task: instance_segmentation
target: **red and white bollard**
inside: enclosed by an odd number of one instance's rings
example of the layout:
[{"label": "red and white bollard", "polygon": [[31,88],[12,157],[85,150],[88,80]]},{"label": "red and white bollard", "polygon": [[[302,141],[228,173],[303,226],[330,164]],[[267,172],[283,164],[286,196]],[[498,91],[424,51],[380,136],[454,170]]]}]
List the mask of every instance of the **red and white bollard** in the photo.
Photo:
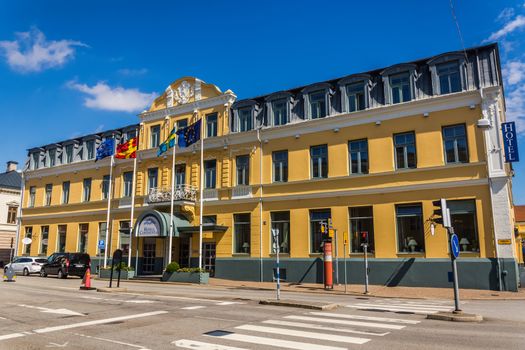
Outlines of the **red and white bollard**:
[{"label": "red and white bollard", "polygon": [[325,241],[323,245],[324,251],[324,288],[327,289],[333,289],[333,276],[332,253],[332,243],[329,241]]}]

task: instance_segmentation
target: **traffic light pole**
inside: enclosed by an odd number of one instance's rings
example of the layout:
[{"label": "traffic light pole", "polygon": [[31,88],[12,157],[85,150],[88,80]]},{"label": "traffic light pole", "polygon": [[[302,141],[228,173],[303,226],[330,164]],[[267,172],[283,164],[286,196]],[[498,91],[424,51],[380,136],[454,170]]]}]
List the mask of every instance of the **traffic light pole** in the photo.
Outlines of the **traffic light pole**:
[{"label": "traffic light pole", "polygon": [[448,229],[449,237],[449,244],[451,252],[451,260],[452,266],[453,280],[454,296],[455,308],[454,313],[458,313],[462,311],[460,308],[459,293],[459,288],[457,266],[457,260],[452,253],[452,247],[451,238],[454,233],[454,231],[453,227],[449,227]]}]

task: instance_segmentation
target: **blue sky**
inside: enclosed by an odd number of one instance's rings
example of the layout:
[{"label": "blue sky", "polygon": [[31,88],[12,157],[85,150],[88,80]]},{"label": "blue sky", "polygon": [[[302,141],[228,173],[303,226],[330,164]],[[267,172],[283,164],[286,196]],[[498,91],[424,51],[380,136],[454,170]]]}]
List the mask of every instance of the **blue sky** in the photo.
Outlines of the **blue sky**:
[{"label": "blue sky", "polygon": [[[23,163],[28,148],[138,122],[136,115],[171,82],[182,76],[195,76],[219,86],[222,90],[231,89],[241,98],[253,96],[460,49],[462,45],[452,18],[449,0],[422,1],[266,1],[257,3],[249,1],[204,1],[195,6],[189,1],[16,1],[0,1],[0,116],[2,123],[0,166],[10,159]],[[501,50],[508,118],[518,122],[522,163],[515,163],[514,194],[515,203],[525,203],[525,0],[494,1],[452,0],[466,48],[490,41],[499,41]]]}]

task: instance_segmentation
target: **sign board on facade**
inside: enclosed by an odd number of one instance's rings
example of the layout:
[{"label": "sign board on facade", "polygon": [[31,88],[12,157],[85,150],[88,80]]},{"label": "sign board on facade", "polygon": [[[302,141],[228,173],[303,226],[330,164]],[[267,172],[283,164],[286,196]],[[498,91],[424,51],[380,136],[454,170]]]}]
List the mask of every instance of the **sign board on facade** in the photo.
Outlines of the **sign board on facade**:
[{"label": "sign board on facade", "polygon": [[98,243],[98,248],[100,249],[104,249],[105,247],[105,241],[103,240],[99,240]]},{"label": "sign board on facade", "polygon": [[498,239],[498,244],[501,245],[510,245],[512,243],[511,240],[512,239]]},{"label": "sign board on facade", "polygon": [[507,122],[502,124],[502,131],[504,147],[505,155],[505,163],[519,162],[519,157],[516,131],[515,122]]},{"label": "sign board on facade", "polygon": [[156,237],[161,236],[161,225],[159,221],[156,217],[152,215],[148,215],[143,218],[138,227],[137,234],[138,237]]}]

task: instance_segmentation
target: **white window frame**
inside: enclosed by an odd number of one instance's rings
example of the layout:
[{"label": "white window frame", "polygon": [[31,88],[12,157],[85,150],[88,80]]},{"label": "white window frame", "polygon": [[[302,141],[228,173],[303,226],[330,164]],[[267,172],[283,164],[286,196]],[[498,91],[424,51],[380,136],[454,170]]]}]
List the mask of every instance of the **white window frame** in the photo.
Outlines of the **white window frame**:
[{"label": "white window frame", "polygon": [[460,92],[470,90],[471,86],[471,83],[468,78],[467,69],[467,64],[464,53],[446,53],[433,58],[427,62],[431,74],[432,86],[432,91],[433,95],[441,95],[441,90],[439,77],[437,71],[437,66],[441,64],[457,61],[460,75],[460,86],[461,84]]},{"label": "white window frame", "polygon": [[400,74],[406,73],[408,74],[410,97],[409,101],[401,101],[395,104],[407,103],[418,99],[418,94],[416,88],[416,78],[418,77],[417,70],[417,66],[414,64],[400,64],[388,68],[384,70],[380,73],[383,81],[384,89],[385,104],[394,104],[393,101],[391,81],[391,77]]}]

